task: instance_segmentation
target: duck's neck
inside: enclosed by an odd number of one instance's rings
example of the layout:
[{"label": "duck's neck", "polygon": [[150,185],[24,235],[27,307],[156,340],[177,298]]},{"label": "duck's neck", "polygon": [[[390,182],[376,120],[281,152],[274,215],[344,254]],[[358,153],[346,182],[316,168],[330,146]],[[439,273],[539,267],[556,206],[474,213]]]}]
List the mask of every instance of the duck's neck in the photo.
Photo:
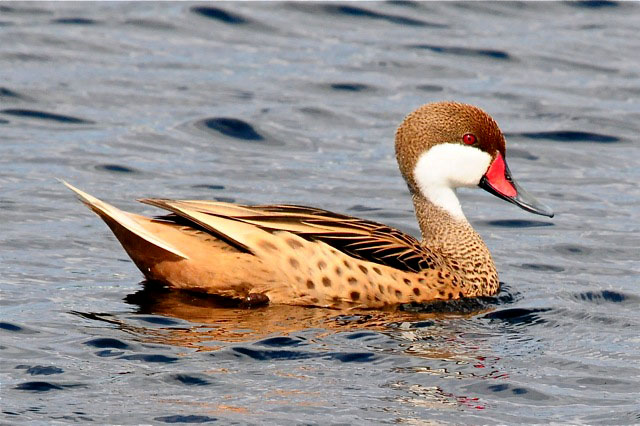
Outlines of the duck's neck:
[{"label": "duck's neck", "polygon": [[[497,272],[490,253],[482,239],[465,218],[463,214],[453,214],[430,200],[420,193],[413,193],[413,200],[416,214],[423,238],[422,244],[441,255],[446,265],[463,280],[463,290],[466,296],[494,295],[499,289]],[[453,196],[457,199],[455,192],[451,192]]]}]

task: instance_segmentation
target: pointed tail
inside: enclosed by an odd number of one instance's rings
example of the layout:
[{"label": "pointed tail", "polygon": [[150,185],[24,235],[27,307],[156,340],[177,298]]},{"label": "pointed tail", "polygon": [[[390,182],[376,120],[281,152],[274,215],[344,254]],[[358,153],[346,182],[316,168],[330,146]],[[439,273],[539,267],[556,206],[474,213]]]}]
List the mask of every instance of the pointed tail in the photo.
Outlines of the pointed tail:
[{"label": "pointed tail", "polygon": [[188,256],[183,253],[179,250],[168,243],[156,237],[146,229],[136,220],[134,215],[123,211],[88,194],[75,187],[63,180],[59,179],[64,185],[75,193],[81,201],[108,223],[111,221],[115,222],[137,236],[158,247],[184,259],[188,259]]}]

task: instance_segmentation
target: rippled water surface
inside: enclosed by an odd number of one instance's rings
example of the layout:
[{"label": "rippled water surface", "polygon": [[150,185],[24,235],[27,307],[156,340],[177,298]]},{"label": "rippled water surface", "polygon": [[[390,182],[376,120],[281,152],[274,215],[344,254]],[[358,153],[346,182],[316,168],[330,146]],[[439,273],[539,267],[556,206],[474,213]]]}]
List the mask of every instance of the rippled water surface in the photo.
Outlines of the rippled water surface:
[{"label": "rippled water surface", "polygon": [[[640,240],[640,49],[638,4],[595,1],[579,3],[208,3],[0,3],[0,342],[1,420],[8,423],[299,423],[313,424],[428,423],[640,423],[640,291],[638,287]],[[504,286],[498,298],[469,306],[442,307],[440,312],[349,312],[276,306],[250,310],[231,307],[194,295],[145,289],[138,272],[105,225],[54,178],[59,176],[123,208],[147,214],[158,212],[133,200],[142,196],[213,199],[249,203],[288,202],[318,206],[383,222],[418,235],[409,194],[395,167],[393,131],[405,114],[423,103],[447,98],[475,104],[493,114],[507,135],[511,171],[521,184],[557,211],[554,219],[533,216],[481,191],[462,191],[464,211],[492,249]]]}]

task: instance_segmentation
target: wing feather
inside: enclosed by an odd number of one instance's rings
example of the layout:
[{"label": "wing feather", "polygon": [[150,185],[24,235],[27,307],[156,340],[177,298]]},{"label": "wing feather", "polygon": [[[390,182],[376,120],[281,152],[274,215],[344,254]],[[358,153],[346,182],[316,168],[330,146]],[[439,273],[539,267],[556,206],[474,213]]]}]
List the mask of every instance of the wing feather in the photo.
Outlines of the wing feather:
[{"label": "wing feather", "polygon": [[[142,199],[141,202],[166,209],[181,217],[191,220],[215,233],[224,235],[235,228],[228,225],[230,220],[256,227],[264,231],[275,233],[283,231],[295,234],[310,241],[321,241],[353,257],[396,268],[403,271],[419,272],[425,269],[432,269],[442,264],[439,256],[427,248],[422,246],[417,239],[396,229],[376,222],[305,206],[280,204],[251,206],[210,201]],[[206,220],[206,216],[217,217],[228,221]],[[225,223],[225,229],[215,229],[215,223]],[[232,235],[225,235],[229,239],[237,242],[242,239]],[[171,215],[163,218],[170,221]]]}]

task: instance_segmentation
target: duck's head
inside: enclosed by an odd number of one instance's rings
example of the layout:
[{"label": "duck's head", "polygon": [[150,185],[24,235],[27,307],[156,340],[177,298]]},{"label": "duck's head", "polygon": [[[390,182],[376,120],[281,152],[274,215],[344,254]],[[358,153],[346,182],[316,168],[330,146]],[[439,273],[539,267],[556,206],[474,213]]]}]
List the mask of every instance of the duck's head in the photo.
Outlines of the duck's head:
[{"label": "duck's head", "polygon": [[514,181],[505,161],[505,138],[495,121],[481,109],[470,105],[451,102],[441,102],[424,105],[408,115],[399,127],[396,134],[396,154],[401,172],[413,194],[421,194],[433,203],[447,211],[455,218],[465,218],[455,193],[455,188],[478,186],[497,196],[533,213],[553,217],[553,212],[529,194]]}]

